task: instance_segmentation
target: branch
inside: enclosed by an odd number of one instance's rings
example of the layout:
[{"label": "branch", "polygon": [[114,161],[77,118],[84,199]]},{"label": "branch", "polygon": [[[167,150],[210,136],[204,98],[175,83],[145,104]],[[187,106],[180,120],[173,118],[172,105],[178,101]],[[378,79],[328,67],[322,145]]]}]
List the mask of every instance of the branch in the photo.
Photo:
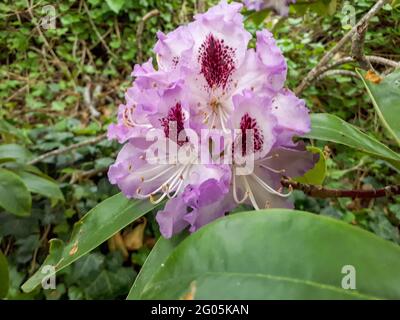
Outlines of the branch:
[{"label": "branch", "polygon": [[60,60],[49,43],[47,39],[43,33],[40,26],[35,22],[35,18],[33,13],[32,10],[35,6],[27,0],[28,9],[27,10],[31,18],[31,21],[34,25],[39,34],[40,37],[49,51],[55,62],[69,79],[72,81],[74,87],[76,88],[76,83],[67,65],[67,64]]},{"label": "branch", "polygon": [[97,137],[78,143],[71,145],[67,147],[54,150],[44,154],[34,159],[27,164],[32,165],[33,165],[46,159],[53,156],[57,156],[74,150],[82,147],[95,144],[105,139],[107,135],[106,133],[103,134]]},{"label": "branch", "polygon": [[384,188],[380,189],[364,190],[344,190],[328,189],[320,186],[316,186],[304,184],[287,179],[282,179],[281,183],[283,186],[304,192],[306,195],[317,198],[351,198],[368,199],[384,197],[390,197],[400,195],[400,185],[388,186]]},{"label": "branch", "polygon": [[368,27],[368,21],[365,22],[358,27],[356,32],[354,34],[352,40],[352,46],[351,50],[353,58],[356,60],[361,68],[367,71],[369,70],[373,70],[373,68],[371,64],[365,56],[364,53],[364,49],[365,37]]},{"label": "branch", "polygon": [[104,174],[108,169],[108,167],[103,167],[105,168],[93,169],[86,171],[84,171],[72,174],[71,181],[70,179],[70,184],[74,184],[79,181],[80,182],[86,179],[89,179],[95,176]]},{"label": "branch", "polygon": [[347,70],[327,70],[316,78],[316,80],[320,80],[326,77],[339,75],[342,76],[347,76],[352,77],[359,78],[358,74],[355,72]]},{"label": "branch", "polygon": [[102,86],[101,84],[97,84],[93,90],[93,94],[91,93],[91,89],[92,85],[90,81],[90,78],[87,77],[88,81],[86,86],[83,92],[83,100],[85,105],[88,109],[90,113],[92,118],[98,118],[101,114],[96,108],[97,99],[100,94],[102,90]]},{"label": "branch", "polygon": [[87,15],[91,26],[96,35],[103,46],[106,50],[109,55],[115,59],[119,59],[118,58],[111,50],[108,46],[104,39],[101,35],[96,26],[90,15],[90,14],[89,10],[85,1],[83,3],[84,9]]},{"label": "branch", "polygon": [[379,0],[364,17],[360,19],[360,20],[340,41],[330,50],[326,53],[320,61],[307,75],[302,81],[298,87],[294,90],[296,95],[300,95],[312,82],[316,77],[317,74],[320,73],[320,69],[325,66],[336,53],[339,52],[342,47],[349,41],[350,41],[353,35],[357,30],[360,26],[369,21],[385,4],[389,3],[390,0]]},{"label": "branch", "polygon": [[[342,65],[356,62],[356,60],[352,57],[344,57],[333,62],[320,68],[315,76],[315,78],[309,83],[311,84],[315,81],[322,78],[326,76],[328,76],[331,74],[326,74],[327,72],[328,71]],[[392,68],[396,68],[400,67],[400,63],[386,58],[375,56],[367,56],[365,57],[370,63],[383,65]],[[356,74],[352,74],[351,76],[352,76]],[[350,77],[350,74],[346,74],[349,75]]]},{"label": "branch", "polygon": [[155,9],[154,9],[142,17],[138,24],[136,37],[137,45],[137,61],[139,64],[143,62],[143,56],[142,39],[142,35],[144,30],[145,22],[153,17],[157,16],[160,14],[159,10]]},{"label": "branch", "polygon": [[197,13],[202,13],[206,11],[206,5],[205,0],[197,0],[196,3],[196,9]]},{"label": "branch", "polygon": [[372,63],[374,63],[389,66],[387,67],[399,68],[400,66],[400,62],[397,62],[392,60],[377,56],[367,56],[366,59]]}]

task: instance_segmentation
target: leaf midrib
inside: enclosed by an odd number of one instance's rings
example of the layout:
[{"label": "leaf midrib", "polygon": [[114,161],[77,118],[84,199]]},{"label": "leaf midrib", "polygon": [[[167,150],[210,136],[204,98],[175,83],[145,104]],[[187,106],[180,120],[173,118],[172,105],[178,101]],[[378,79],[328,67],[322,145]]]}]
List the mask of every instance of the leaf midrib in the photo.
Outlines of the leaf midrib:
[{"label": "leaf midrib", "polygon": [[350,291],[331,285],[303,279],[293,277],[281,276],[265,273],[266,274],[259,273],[237,272],[212,272],[208,272],[200,273],[196,275],[192,276],[183,276],[168,279],[164,281],[152,282],[151,286],[145,286],[144,290],[140,296],[147,291],[158,285],[173,282],[182,282],[182,278],[191,281],[195,281],[202,277],[207,276],[220,276],[218,275],[226,276],[230,276],[234,277],[236,276],[247,277],[251,278],[252,277],[260,278],[278,281],[294,283],[299,284],[303,284],[307,286],[315,287],[320,289],[325,290],[337,292],[345,294],[363,299],[378,300],[384,299],[367,294],[361,293],[355,290]]}]

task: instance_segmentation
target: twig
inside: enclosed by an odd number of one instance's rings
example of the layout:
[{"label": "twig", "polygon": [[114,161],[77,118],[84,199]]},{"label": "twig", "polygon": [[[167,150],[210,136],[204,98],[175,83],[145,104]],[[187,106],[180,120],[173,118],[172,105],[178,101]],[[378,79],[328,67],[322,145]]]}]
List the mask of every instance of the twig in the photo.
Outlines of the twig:
[{"label": "twig", "polygon": [[30,84],[28,84],[24,85],[24,86],[20,88],[10,96],[6,99],[6,102],[12,101],[15,98],[26,90],[28,89],[29,85]]},{"label": "twig", "polygon": [[97,169],[93,169],[86,171],[78,172],[72,175],[70,182],[70,184],[73,184],[79,181],[79,182],[85,180],[85,179],[89,179],[95,176],[104,174],[108,169],[108,167],[105,167]]},{"label": "twig", "polygon": [[400,195],[400,185],[388,186],[384,188],[380,189],[364,190],[342,190],[330,189],[322,187],[305,184],[286,179],[282,179],[281,182],[283,186],[302,191],[307,195],[317,198],[339,198],[368,199],[384,197],[390,197]]},{"label": "twig", "polygon": [[[34,251],[31,263],[31,266],[28,272],[29,275],[32,275],[36,269],[36,260],[38,252],[40,248],[40,246],[34,250]],[[51,224],[48,224],[46,227],[43,235],[39,241],[40,245],[41,244],[45,243],[45,239],[47,244],[47,238],[49,233],[51,229]]]},{"label": "twig", "polygon": [[372,63],[374,63],[389,66],[387,67],[399,68],[400,66],[400,62],[398,62],[388,59],[382,57],[374,56],[367,56],[367,60],[368,60]]},{"label": "twig", "polygon": [[202,13],[206,11],[206,4],[205,0],[197,0],[196,3],[196,9],[197,13]]},{"label": "twig", "polygon": [[326,77],[339,75],[342,76],[348,76],[352,77],[359,78],[358,74],[355,72],[347,70],[328,70],[317,77],[316,80],[320,80]]},{"label": "twig", "polygon": [[[342,65],[356,62],[356,60],[352,57],[345,57],[340,59],[339,59],[327,65],[320,68],[315,76],[315,77],[310,83],[310,84],[316,80],[321,78],[321,75],[325,74],[328,71]],[[391,68],[395,68],[400,67],[400,63],[386,58],[375,56],[367,56],[365,57],[370,63],[383,65]]]},{"label": "twig", "polygon": [[34,16],[32,12],[33,5],[27,0],[28,9],[27,10],[31,18],[31,20],[38,32],[45,45],[49,51],[51,55],[56,62],[56,64],[60,66],[60,67],[71,81],[72,81],[73,86],[76,87],[75,79],[73,77],[68,67],[65,63],[60,60],[49,43],[47,39],[43,33],[40,26],[35,22],[35,20]]},{"label": "twig", "polygon": [[349,41],[350,41],[353,35],[357,30],[358,27],[369,21],[372,17],[376,15],[379,10],[386,4],[391,0],[379,0],[364,17],[360,19],[360,20],[340,41],[330,50],[326,53],[320,61],[307,75],[302,81],[298,87],[294,90],[297,95],[300,95],[312,82],[320,71],[319,70],[326,65],[335,54],[340,51],[343,46]]},{"label": "twig", "polygon": [[364,53],[364,49],[365,37],[368,27],[368,21],[365,21],[364,23],[359,26],[353,36],[352,41],[352,49],[351,47],[352,56],[358,63],[361,68],[367,71],[369,70],[373,70],[373,68],[371,64],[365,56]]},{"label": "twig", "polygon": [[93,118],[97,118],[101,115],[99,111],[96,108],[97,97],[98,97],[101,92],[102,88],[102,87],[101,83],[96,85],[94,91],[93,89],[93,94],[91,94],[91,84],[92,83],[88,82],[84,90],[83,95],[83,99],[86,106],[89,110],[90,113]]},{"label": "twig", "polygon": [[97,137],[78,143],[71,145],[67,147],[54,150],[44,154],[34,159],[27,164],[32,165],[33,165],[46,159],[53,156],[58,156],[62,154],[67,153],[76,149],[90,145],[95,144],[105,139],[107,135],[106,133],[103,134]]},{"label": "twig", "polygon": [[142,36],[144,29],[145,24],[147,20],[151,19],[151,18],[159,15],[160,14],[159,10],[155,9],[154,9],[142,17],[138,24],[136,37],[137,45],[137,62],[142,64],[143,60],[143,53],[142,40]]},{"label": "twig", "polygon": [[90,14],[89,10],[85,1],[83,1],[83,6],[86,13],[89,19],[89,21],[95,33],[99,40],[102,44],[106,50],[109,55],[116,59],[117,59],[117,57],[110,49],[103,38],[100,34],[97,28],[90,15]]}]

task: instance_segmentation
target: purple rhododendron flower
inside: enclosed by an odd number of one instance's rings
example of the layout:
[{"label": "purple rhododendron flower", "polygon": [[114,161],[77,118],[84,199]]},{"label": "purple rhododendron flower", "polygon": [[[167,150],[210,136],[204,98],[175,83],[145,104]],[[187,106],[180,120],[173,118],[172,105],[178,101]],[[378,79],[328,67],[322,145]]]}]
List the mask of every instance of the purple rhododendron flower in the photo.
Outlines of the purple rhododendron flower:
[{"label": "purple rhododendron flower", "polygon": [[297,1],[295,0],[243,0],[243,2],[248,9],[251,10],[259,11],[267,8],[275,10],[279,15],[283,16],[287,16],[289,11],[289,7],[290,3],[294,3]]},{"label": "purple rhododendron flower", "polygon": [[[306,151],[304,145],[293,141],[294,137],[310,131],[310,118],[305,103],[284,87],[287,71],[287,64],[271,33],[266,30],[257,32],[256,49],[248,49],[251,34],[245,30],[241,13],[242,4],[223,1],[203,14],[196,15],[194,21],[167,34],[160,32],[154,50],[157,57],[157,69],[151,59],[142,65],[136,65],[132,74],[135,80],[125,95],[126,103],[119,106],[117,123],[110,125],[108,132],[109,139],[115,139],[124,145],[108,174],[110,182],[117,185],[128,198],[148,199],[154,203],[167,202],[163,210],[159,211],[156,218],[163,236],[168,238],[187,228],[192,232],[232,210],[240,203],[247,203],[256,209],[291,206],[287,198],[290,193],[284,193],[280,182],[282,177],[294,177],[302,175],[313,167],[317,161],[316,156]],[[250,162],[252,171],[243,170]]]}]

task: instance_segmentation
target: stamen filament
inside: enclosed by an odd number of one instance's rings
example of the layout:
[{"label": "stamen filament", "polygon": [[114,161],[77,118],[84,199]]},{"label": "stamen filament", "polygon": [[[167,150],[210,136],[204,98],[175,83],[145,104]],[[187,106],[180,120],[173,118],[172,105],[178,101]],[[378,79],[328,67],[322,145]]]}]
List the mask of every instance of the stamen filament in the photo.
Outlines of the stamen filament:
[{"label": "stamen filament", "polygon": [[259,166],[262,167],[274,173],[281,174],[285,173],[286,171],[285,169],[281,169],[281,170],[274,169],[266,165],[262,164]]},{"label": "stamen filament", "polygon": [[247,191],[249,194],[249,196],[254,208],[257,210],[261,210],[260,209],[255,199],[254,195],[248,182],[246,177],[244,176],[243,175],[244,180],[247,190]]},{"label": "stamen filament", "polygon": [[272,194],[282,197],[286,198],[290,196],[292,192],[291,191],[287,194],[283,194],[277,191],[267,184],[261,179],[256,175],[253,173],[250,175],[263,187]]},{"label": "stamen filament", "polygon": [[236,179],[236,175],[233,171],[233,195],[234,199],[237,204],[241,204],[245,202],[247,199],[249,195],[248,191],[246,189],[244,196],[242,200],[238,200],[237,190]]}]

